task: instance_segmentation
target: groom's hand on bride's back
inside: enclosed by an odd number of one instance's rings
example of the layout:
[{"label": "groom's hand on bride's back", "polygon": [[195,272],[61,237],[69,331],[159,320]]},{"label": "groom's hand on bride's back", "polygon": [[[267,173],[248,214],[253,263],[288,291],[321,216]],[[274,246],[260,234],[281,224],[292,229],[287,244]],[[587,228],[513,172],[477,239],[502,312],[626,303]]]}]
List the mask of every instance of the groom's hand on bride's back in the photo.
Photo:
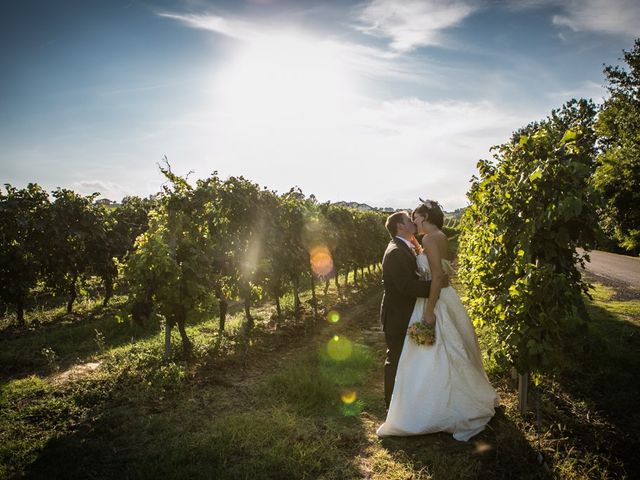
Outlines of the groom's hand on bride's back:
[{"label": "groom's hand on bride's back", "polygon": [[441,288],[446,288],[450,286],[449,277],[449,275],[445,273],[444,273],[442,277],[441,278]]}]

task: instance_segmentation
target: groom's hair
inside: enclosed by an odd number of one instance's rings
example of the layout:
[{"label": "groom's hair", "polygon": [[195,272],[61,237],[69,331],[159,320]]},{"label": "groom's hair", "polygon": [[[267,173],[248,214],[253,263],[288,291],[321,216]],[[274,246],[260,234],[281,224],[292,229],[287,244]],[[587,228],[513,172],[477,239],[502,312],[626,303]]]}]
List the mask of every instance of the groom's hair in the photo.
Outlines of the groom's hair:
[{"label": "groom's hair", "polygon": [[407,213],[403,211],[399,211],[392,214],[386,219],[385,226],[391,237],[394,238],[397,234],[397,230],[398,224],[402,224],[406,215],[407,217]]},{"label": "groom's hair", "polygon": [[444,220],[444,216],[443,212],[438,203],[432,200],[427,200],[431,206],[430,209],[426,204],[422,204],[415,209],[412,213],[411,218],[414,221],[416,214],[418,214],[424,217],[431,223],[438,227],[440,230],[443,226]]}]

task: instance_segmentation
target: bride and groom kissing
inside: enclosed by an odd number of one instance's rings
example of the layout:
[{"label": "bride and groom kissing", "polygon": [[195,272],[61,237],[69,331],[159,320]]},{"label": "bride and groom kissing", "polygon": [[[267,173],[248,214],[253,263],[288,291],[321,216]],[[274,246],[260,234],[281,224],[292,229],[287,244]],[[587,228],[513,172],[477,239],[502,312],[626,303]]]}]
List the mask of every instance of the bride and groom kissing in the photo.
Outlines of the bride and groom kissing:
[{"label": "bride and groom kissing", "polygon": [[[384,292],[380,313],[387,349],[384,371],[385,400],[388,410],[386,420],[377,430],[378,436],[403,436],[442,432],[450,432],[456,440],[466,441],[483,430],[494,414],[499,398],[489,381],[484,370],[479,344],[473,326],[457,293],[449,284],[449,276],[454,273],[449,261],[448,240],[442,229],[445,214],[436,201],[420,199],[421,203],[410,215],[403,211],[396,212],[388,217],[385,225],[391,237],[382,261]],[[434,328],[435,340],[432,345],[420,344],[407,334],[408,327],[424,323]],[[415,239],[416,234],[422,234],[422,243]]]}]

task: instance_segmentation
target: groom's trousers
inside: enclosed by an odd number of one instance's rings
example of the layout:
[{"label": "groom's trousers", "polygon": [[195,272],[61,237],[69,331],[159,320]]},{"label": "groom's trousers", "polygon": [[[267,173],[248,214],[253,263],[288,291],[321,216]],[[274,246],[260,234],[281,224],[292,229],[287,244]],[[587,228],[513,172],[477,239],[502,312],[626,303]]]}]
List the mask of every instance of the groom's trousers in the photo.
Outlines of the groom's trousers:
[{"label": "groom's trousers", "polygon": [[405,335],[398,336],[397,333],[390,335],[385,331],[385,339],[387,347],[386,357],[384,367],[384,383],[385,401],[387,408],[389,407],[394,387],[395,379],[399,361],[404,342]]}]

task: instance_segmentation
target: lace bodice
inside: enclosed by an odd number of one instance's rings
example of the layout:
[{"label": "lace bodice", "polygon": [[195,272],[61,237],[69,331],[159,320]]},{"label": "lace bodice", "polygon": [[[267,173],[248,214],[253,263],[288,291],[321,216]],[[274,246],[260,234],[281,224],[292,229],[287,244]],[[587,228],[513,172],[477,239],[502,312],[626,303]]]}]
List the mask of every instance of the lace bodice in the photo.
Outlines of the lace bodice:
[{"label": "lace bodice", "polygon": [[[431,280],[431,273],[429,264],[427,256],[425,253],[420,253],[416,258],[417,266],[419,275],[426,280]],[[444,272],[450,276],[454,275],[454,270],[450,262],[445,259],[441,260],[442,267]]]}]

